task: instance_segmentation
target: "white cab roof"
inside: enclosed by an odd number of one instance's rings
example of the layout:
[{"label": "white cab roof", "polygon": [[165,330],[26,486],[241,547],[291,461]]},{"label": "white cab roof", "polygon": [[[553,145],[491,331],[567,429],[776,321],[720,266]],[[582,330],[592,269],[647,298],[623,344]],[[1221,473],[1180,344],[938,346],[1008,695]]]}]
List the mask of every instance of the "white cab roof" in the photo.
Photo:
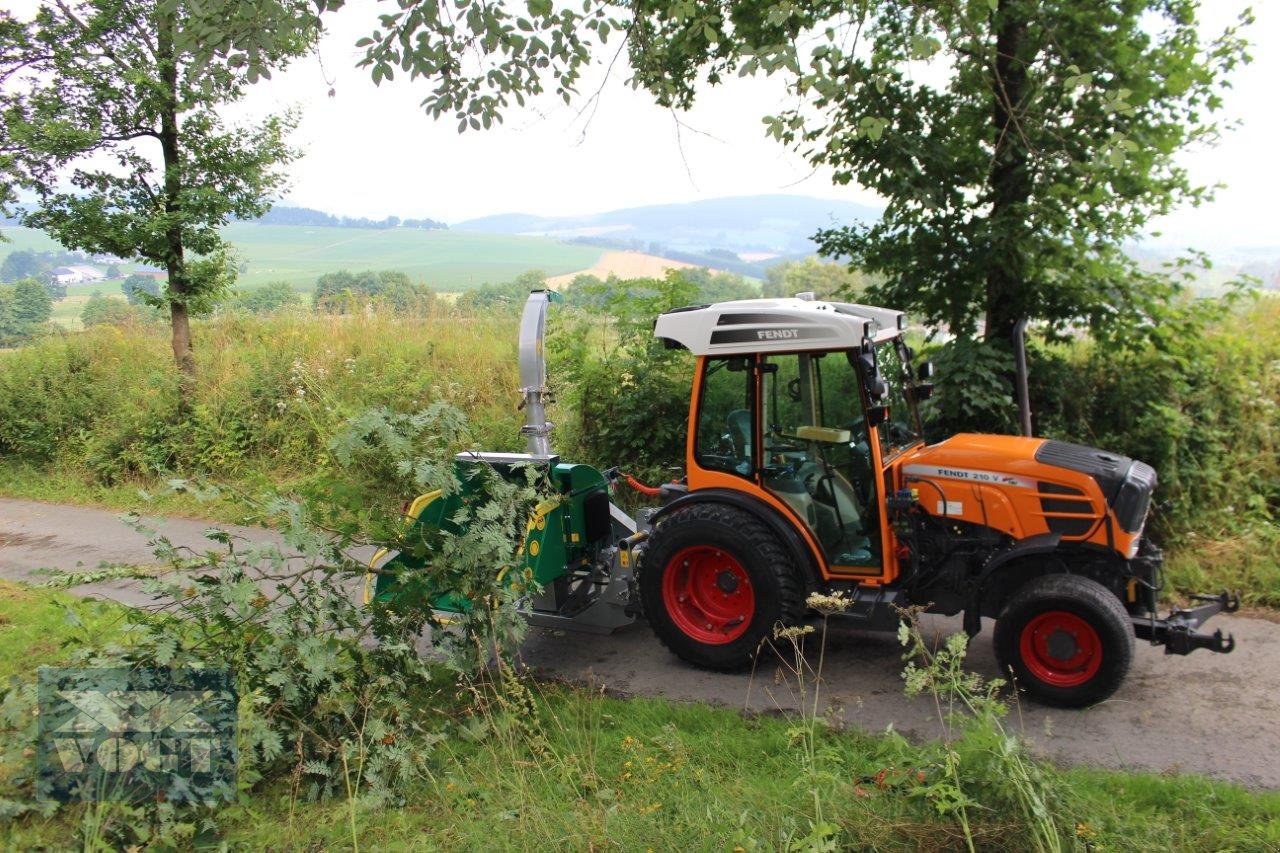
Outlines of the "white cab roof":
[{"label": "white cab roof", "polygon": [[739,300],[671,311],[658,316],[654,328],[654,336],[677,343],[697,355],[813,350],[832,350],[858,348],[866,341],[877,343],[897,335],[907,326],[904,312],[855,304],[804,300],[797,298]]}]

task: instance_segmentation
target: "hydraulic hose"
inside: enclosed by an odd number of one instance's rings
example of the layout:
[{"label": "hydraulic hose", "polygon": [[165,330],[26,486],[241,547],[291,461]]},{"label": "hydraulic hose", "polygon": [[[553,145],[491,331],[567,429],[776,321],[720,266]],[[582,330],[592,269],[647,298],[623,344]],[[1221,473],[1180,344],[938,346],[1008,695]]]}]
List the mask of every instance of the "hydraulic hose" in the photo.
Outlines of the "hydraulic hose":
[{"label": "hydraulic hose", "polygon": [[640,493],[650,497],[658,497],[661,493],[661,488],[646,485],[630,474],[623,474],[622,478],[631,488]]}]

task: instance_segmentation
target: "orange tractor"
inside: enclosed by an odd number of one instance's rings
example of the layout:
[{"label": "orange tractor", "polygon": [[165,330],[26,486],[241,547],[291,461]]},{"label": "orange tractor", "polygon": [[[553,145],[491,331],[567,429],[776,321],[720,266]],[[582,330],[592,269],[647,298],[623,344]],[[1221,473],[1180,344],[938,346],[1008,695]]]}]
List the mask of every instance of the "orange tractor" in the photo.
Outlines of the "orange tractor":
[{"label": "orange tractor", "polygon": [[903,606],[921,606],[940,614],[963,614],[966,632],[977,635],[983,617],[995,618],[994,641],[998,662],[1028,695],[1047,704],[1078,708],[1105,699],[1119,687],[1132,664],[1135,636],[1182,655],[1200,648],[1229,653],[1234,639],[1196,631],[1208,617],[1239,607],[1234,595],[1201,596],[1199,606],[1157,615],[1162,554],[1143,534],[1157,476],[1150,466],[1115,453],[1057,441],[1015,436],[959,434],[934,444],[923,442],[918,405],[931,394],[932,365],[914,366],[903,312],[803,298],[743,300],[674,310],[657,317],[653,333],[671,347],[687,350],[695,357],[684,478],[651,491],[662,503],[631,518],[608,499],[608,486],[623,475],[560,462],[549,450],[541,340],[549,293],[534,292],[526,308],[521,345],[529,454],[464,454],[458,465],[544,463],[562,498],[538,511],[525,552],[541,591],[527,603],[533,623],[606,632],[643,616],[664,644],[679,657],[702,668],[731,669],[749,665],[778,626],[803,622],[809,592],[842,592],[851,600],[844,618],[858,628],[896,630]]}]

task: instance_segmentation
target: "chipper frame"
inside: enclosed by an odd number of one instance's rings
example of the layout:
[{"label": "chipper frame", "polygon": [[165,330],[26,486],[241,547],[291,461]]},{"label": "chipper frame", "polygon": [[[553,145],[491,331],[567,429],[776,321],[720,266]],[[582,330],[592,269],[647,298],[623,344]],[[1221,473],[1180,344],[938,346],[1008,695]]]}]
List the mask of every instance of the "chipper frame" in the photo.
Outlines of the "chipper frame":
[{"label": "chipper frame", "polygon": [[[685,661],[712,669],[749,666],[778,627],[808,619],[806,599],[810,592],[840,593],[849,601],[843,617],[854,627],[895,630],[905,606],[964,616],[965,630],[976,636],[984,616],[995,619],[994,644],[1000,665],[1032,699],[1064,707],[1091,705],[1118,690],[1132,663],[1135,636],[1181,655],[1200,648],[1229,653],[1234,638],[1197,632],[1204,620],[1240,604],[1234,595],[1198,596],[1199,606],[1158,616],[1162,555],[1143,533],[1157,477],[1149,465],[1091,447],[1029,437],[959,434],[930,445],[923,441],[918,405],[933,393],[931,364],[914,365],[902,312],[870,306],[798,298],[745,300],[677,309],[656,318],[655,336],[695,356],[684,477],[648,492],[660,503],[631,517],[610,500],[610,488],[630,476],[562,461],[550,451],[543,344],[547,307],[559,296],[543,290],[531,292],[522,317],[519,350],[527,453],[461,453],[455,461],[465,490],[481,465],[503,474],[531,464],[544,470],[557,495],[538,507],[529,521],[521,557],[538,590],[523,607],[532,623],[607,634],[643,615],[664,645]],[[407,510],[407,524],[448,530],[459,499],[436,492],[419,497]],[[377,596],[403,594],[396,568],[416,568],[408,555],[383,552],[374,557]],[[447,589],[414,590],[439,610],[468,607]]]}]

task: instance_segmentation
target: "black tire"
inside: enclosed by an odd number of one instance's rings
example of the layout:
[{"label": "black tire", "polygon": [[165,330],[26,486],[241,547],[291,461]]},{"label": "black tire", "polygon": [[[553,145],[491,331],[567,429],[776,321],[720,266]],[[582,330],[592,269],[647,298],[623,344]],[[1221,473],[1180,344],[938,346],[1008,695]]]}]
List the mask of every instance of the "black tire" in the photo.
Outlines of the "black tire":
[{"label": "black tire", "polygon": [[[657,637],[672,653],[695,666],[722,671],[738,670],[750,665],[780,622],[784,626],[799,624],[805,613],[802,573],[774,532],[753,514],[737,508],[711,502],[690,505],[676,510],[657,523],[641,559],[638,578],[644,613]],[[729,642],[707,643],[682,629],[666,604],[663,591],[666,573],[681,571],[674,563],[677,555],[688,553],[689,549],[712,549],[733,559],[748,579],[755,605],[743,631]]]},{"label": "black tire", "polygon": [[[1082,708],[1109,698],[1122,683],[1130,670],[1134,653],[1134,634],[1130,618],[1119,598],[1098,582],[1078,575],[1054,574],[1033,579],[1017,591],[1006,603],[995,625],[994,650],[1002,671],[1012,675],[1015,685],[1036,702],[1062,708]],[[1056,653],[1050,643],[1058,643]]]}]

